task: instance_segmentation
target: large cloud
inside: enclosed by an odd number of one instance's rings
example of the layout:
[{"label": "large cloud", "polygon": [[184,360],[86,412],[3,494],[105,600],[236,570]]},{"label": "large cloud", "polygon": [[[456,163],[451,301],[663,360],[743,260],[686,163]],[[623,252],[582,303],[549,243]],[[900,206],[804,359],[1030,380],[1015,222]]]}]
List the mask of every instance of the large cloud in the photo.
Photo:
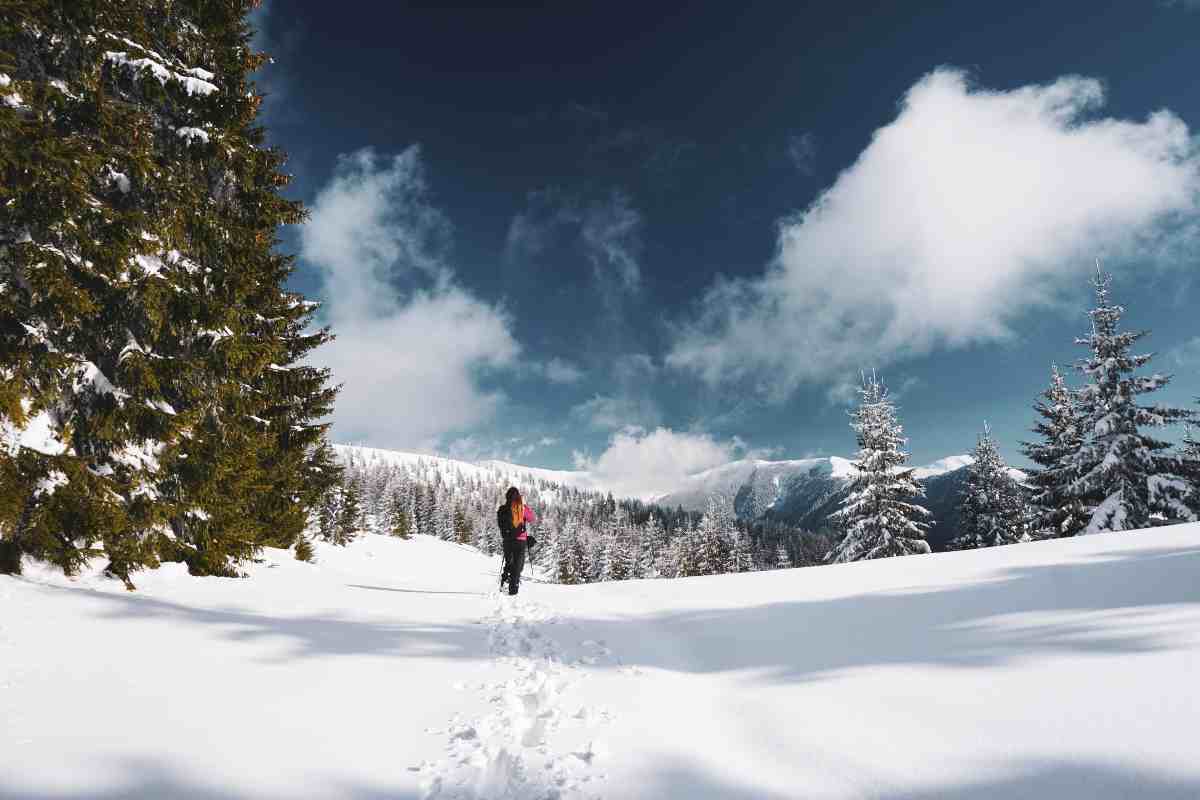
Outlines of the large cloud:
[{"label": "large cloud", "polygon": [[777,257],[764,276],[754,280],[720,282],[708,292],[701,316],[680,330],[667,363],[694,371],[712,383],[758,378],[758,386],[779,398],[802,382],[823,380],[942,348],[1006,338],[1024,313],[1059,302],[1065,286],[1075,292],[1095,256],[1172,260],[1183,242],[1194,241],[1200,166],[1196,146],[1183,122],[1166,110],[1139,122],[1094,117],[1105,97],[1100,83],[1077,76],[1000,93],[973,88],[962,72],[943,68],[923,78],[906,94],[896,121],[878,130],[860,158],[805,212],[781,223]]},{"label": "large cloud", "polygon": [[377,446],[425,449],[436,448],[447,434],[472,428],[490,419],[504,398],[479,387],[479,371],[510,366],[520,350],[502,310],[483,302],[455,283],[453,273],[443,260],[450,225],[428,201],[418,149],[414,147],[387,159],[367,149],[342,158],[333,177],[312,202],[310,220],[301,230],[302,256],[322,272],[324,313],[338,338],[317,352],[314,359],[333,368],[335,380],[344,384],[335,412],[335,432],[339,439],[367,441]]},{"label": "large cloud", "polygon": [[606,450],[596,458],[576,451],[574,460],[577,468],[589,471],[595,483],[616,495],[649,498],[667,493],[679,487],[688,475],[729,462],[737,445],[736,440],[725,445],[707,435],[679,432],[666,428],[658,428],[650,432],[632,426],[613,435]]}]

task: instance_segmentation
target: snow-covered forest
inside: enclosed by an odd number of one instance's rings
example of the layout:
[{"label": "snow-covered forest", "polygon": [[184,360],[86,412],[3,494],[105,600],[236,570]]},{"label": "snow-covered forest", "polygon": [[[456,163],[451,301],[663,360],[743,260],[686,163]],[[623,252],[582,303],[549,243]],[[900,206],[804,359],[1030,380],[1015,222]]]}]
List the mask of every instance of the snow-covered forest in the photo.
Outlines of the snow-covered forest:
[{"label": "snow-covered forest", "polygon": [[361,533],[380,533],[406,538],[417,533],[472,546],[489,555],[500,553],[501,545],[496,519],[497,507],[508,485],[519,484],[526,501],[541,514],[534,530],[538,543],[529,556],[532,564],[547,580],[567,584],[638,578],[682,577],[817,563],[813,540],[824,541],[818,536],[782,525],[751,525],[735,517],[728,497],[713,495],[704,513],[665,509],[653,504],[565,486],[515,469],[468,467],[468,473],[452,462],[337,446],[344,477],[340,484],[327,493],[318,511],[316,528],[322,539],[338,544],[348,543]]},{"label": "snow-covered forest", "polygon": [[[531,561],[549,580],[569,584],[632,578],[681,577],[811,565],[931,552],[925,537],[932,523],[921,501],[925,494],[903,449],[907,440],[886,387],[875,374],[864,375],[860,402],[850,421],[860,447],[844,492],[826,492],[839,506],[816,531],[772,520],[770,504],[750,502],[751,513],[740,519],[728,494],[711,493],[702,511],[686,512],[574,488],[512,467],[455,467],[437,459],[403,458],[356,448],[338,447],[343,476],[321,501],[316,528],[324,540],[346,544],[360,531],[402,536],[418,533],[473,546],[490,555],[500,551],[495,509],[507,485],[518,483],[533,506],[544,509]],[[1151,357],[1129,353],[1145,332],[1123,332],[1119,325],[1124,309],[1112,301],[1109,276],[1096,272],[1092,333],[1077,340],[1089,353],[1077,366],[1081,385],[1071,388],[1056,366],[1051,368],[1051,385],[1034,405],[1036,441],[1022,444],[1035,468],[1017,472],[1005,462],[986,422],[973,451],[957,499],[957,528],[949,537],[949,549],[972,549],[1084,534],[1195,521],[1200,513],[1200,449],[1190,427],[1177,448],[1151,432],[1193,420],[1192,410],[1136,404],[1137,397],[1164,387],[1169,379],[1161,374],[1138,375]]]}]

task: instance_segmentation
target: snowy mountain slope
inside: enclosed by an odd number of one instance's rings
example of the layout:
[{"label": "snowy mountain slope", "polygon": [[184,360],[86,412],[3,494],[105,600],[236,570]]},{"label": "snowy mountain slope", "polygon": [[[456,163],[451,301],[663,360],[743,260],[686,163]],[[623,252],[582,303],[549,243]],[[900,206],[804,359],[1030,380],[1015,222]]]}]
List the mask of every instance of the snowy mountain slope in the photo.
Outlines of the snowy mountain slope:
[{"label": "snowy mountain slope", "polygon": [[[680,490],[655,499],[666,507],[682,506],[685,510],[703,510],[709,493],[721,493],[733,498],[735,510],[740,518],[756,518],[767,511],[774,518],[811,530],[818,530],[826,526],[829,516],[838,509],[854,473],[852,462],[837,456],[790,461],[739,461],[691,476]],[[924,504],[931,512],[935,525],[927,537],[935,550],[940,550],[957,535],[959,494],[967,478],[967,467],[973,463],[972,455],[964,454],[944,458],[914,470],[914,475],[925,488],[927,496]],[[1013,468],[1010,473],[1018,480],[1025,480],[1025,474]]]},{"label": "snowy mountain slope", "polygon": [[[754,518],[769,510],[779,518],[811,528],[820,528],[853,474],[853,465],[848,459],[833,456],[807,459],[772,461],[757,459],[738,460],[688,476],[676,490],[666,494],[640,498],[671,508],[678,506],[691,511],[704,511],[709,495],[720,494],[733,498],[736,512],[742,518]],[[447,478],[456,473],[490,482],[520,484],[535,480],[550,485],[599,492],[609,491],[602,481],[587,471],[555,470],[524,466],[496,460],[469,462],[436,456],[349,445],[334,445],[337,456],[346,463],[418,466]],[[957,487],[965,477],[964,468],[972,463],[972,456],[964,454],[941,459],[915,470],[916,477],[924,483],[954,474],[953,486]],[[945,503],[933,502],[935,517],[956,521],[956,512]],[[948,498],[957,494],[952,492],[934,492]]]},{"label": "snowy mountain slope", "polygon": [[[741,498],[737,504],[739,516],[749,516],[752,510],[751,503],[756,501],[758,508],[779,511],[780,504],[795,506],[797,501],[788,496],[799,492],[813,497],[822,493],[813,491],[805,484],[816,484],[831,488],[844,487],[854,474],[853,463],[848,459],[832,456],[807,459],[782,461],[742,460],[707,470],[688,477],[681,488],[655,499],[661,504],[672,507],[680,504],[687,510],[703,510],[708,496],[714,492]],[[970,455],[959,455],[945,458],[916,469],[914,473],[919,480],[940,476],[964,468],[973,462]]]},{"label": "snowy mountain slope", "polygon": [[401,465],[411,468],[420,467],[430,472],[438,472],[445,478],[457,474],[490,482],[522,483],[533,479],[556,485],[588,491],[605,491],[587,471],[552,470],[518,465],[496,460],[469,462],[432,455],[390,450],[354,445],[333,445],[336,455],[343,463],[352,462],[369,465]]},{"label": "snowy mountain slope", "polygon": [[1200,525],[800,570],[572,587],[527,582],[517,599],[490,594],[498,564],[467,549],[421,537],[408,541],[368,536],[343,549],[318,544],[318,564],[303,564],[272,550],[247,580],[187,578],[174,564],[146,574],[136,594],[91,574],[72,581],[30,564],[27,577],[0,579],[0,798],[383,798],[1032,798],[1172,800],[1200,796],[1194,733],[1200,725],[1200,581]]}]

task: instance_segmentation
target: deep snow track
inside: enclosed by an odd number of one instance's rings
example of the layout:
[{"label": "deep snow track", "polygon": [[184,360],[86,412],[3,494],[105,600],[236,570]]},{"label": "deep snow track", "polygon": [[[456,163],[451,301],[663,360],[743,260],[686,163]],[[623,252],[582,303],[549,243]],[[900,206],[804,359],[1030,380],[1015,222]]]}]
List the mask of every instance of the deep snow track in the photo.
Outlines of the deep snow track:
[{"label": "deep snow track", "polygon": [[570,665],[551,629],[560,626],[560,617],[543,604],[495,593],[487,599],[492,609],[482,621],[489,626],[488,642],[492,658],[491,670],[501,672],[501,679],[471,685],[457,684],[454,688],[474,690],[492,709],[484,717],[468,721],[456,716],[447,729],[427,731],[445,737],[446,758],[436,763],[418,765],[426,798],[524,800],[595,796],[596,781],[603,777],[594,763],[604,748],[591,734],[594,728],[611,720],[611,715],[602,710],[582,706],[570,712],[571,691],[586,674],[580,667],[597,663],[598,658],[612,654],[603,644],[587,640],[581,643],[586,653]]}]

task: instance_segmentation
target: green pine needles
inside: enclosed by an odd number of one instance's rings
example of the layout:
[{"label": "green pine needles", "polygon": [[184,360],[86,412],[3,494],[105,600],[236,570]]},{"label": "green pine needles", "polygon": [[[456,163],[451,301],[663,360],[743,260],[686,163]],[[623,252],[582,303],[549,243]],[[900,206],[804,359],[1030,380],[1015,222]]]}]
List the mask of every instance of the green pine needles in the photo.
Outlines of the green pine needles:
[{"label": "green pine needles", "polygon": [[245,17],[254,0],[0,0],[0,374],[0,570],[19,571],[22,555],[51,561],[69,573],[98,556],[129,586],[131,573],[164,560],[184,561],[193,574],[232,575],[263,546],[289,547],[300,543],[312,509],[340,472],[326,442],[325,424],[336,394],[327,371],[304,365],[305,356],[331,336],[311,323],[316,306],[284,288],[293,260],[275,251],[278,227],[302,221],[304,210],[282,196],[284,154],[265,145],[251,75],[266,57],[252,51]]}]

